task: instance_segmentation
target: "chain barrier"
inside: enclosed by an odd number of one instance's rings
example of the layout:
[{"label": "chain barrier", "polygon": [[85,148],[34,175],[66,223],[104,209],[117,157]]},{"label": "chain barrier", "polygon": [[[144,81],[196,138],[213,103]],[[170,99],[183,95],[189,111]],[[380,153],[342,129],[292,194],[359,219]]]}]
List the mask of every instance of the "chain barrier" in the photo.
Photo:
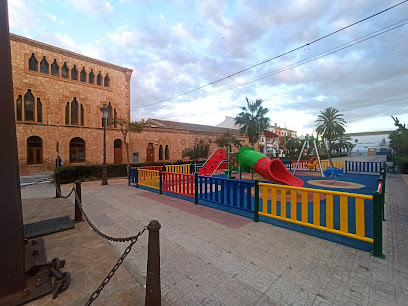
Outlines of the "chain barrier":
[{"label": "chain barrier", "polygon": [[[99,286],[93,293],[88,300],[85,305],[90,305],[97,299],[101,292],[108,283],[124,261],[124,260],[130,252],[133,246],[138,240],[139,237],[147,230],[147,226],[144,226],[142,230],[136,235],[125,237],[114,237],[107,235],[103,233],[92,223],[83,209],[81,200],[77,192],[75,185],[72,188],[71,192],[65,197],[62,196],[54,180],[57,192],[64,198],[68,198],[74,191],[75,196],[75,200],[82,214],[90,227],[101,237],[109,241],[118,242],[126,242],[130,241],[129,246],[125,250],[114,266]],[[67,277],[66,275],[61,276],[63,277],[57,279],[53,288],[56,287],[58,292],[56,293],[63,291],[68,287],[64,281]],[[70,282],[70,275],[68,275],[69,279]]]},{"label": "chain barrier", "polygon": [[73,184],[73,186],[70,192],[67,196],[63,196],[60,190],[60,187],[59,189],[54,178],[52,179],[54,180],[52,180],[55,186],[57,192],[60,197],[65,199],[71,196],[72,193],[75,189],[75,184]]},{"label": "chain barrier", "polygon": [[61,262],[59,258],[54,258],[52,261],[53,264],[50,268],[50,274],[54,276],[55,280],[52,286],[53,295],[53,299],[56,299],[58,294],[66,290],[70,284],[71,280],[71,276],[69,272],[63,272],[59,271],[59,270],[61,266],[60,264]]}]

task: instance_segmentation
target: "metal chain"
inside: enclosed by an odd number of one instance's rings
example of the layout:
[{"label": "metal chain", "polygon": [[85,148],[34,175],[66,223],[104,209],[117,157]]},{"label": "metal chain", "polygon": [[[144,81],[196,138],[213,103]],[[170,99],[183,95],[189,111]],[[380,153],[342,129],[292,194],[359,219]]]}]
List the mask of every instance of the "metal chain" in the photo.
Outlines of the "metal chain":
[{"label": "metal chain", "polygon": [[104,288],[109,282],[115,273],[121,265],[126,257],[130,252],[133,246],[137,241],[138,237],[143,234],[146,230],[148,226],[145,226],[142,231],[139,232],[137,236],[135,236],[135,239],[131,241],[131,242],[117,262],[108,274],[104,279],[99,286],[90,297],[86,303],[85,306],[91,305],[93,301],[97,299],[101,292]]},{"label": "metal chain", "polygon": [[[147,230],[147,226],[144,226],[142,230],[136,235],[127,237],[123,237],[119,238],[110,236],[103,233],[98,229],[96,227],[90,220],[82,207],[82,203],[77,192],[76,188],[75,183],[72,189],[68,196],[64,197],[66,198],[70,196],[74,191],[75,196],[75,200],[89,226],[101,237],[110,241],[119,242],[123,242],[132,241],[118,260],[117,262],[99,286],[89,298],[85,305],[91,305],[93,301],[97,299],[101,292],[104,288],[109,282],[115,273],[121,265],[126,257],[130,252],[133,246],[137,241],[140,236]],[[54,183],[59,194],[60,193],[54,181]],[[65,285],[61,290],[62,291],[66,289]]]},{"label": "metal chain", "polygon": [[75,188],[75,184],[73,184],[73,186],[70,192],[67,196],[63,196],[55,181],[55,179],[53,179],[53,182],[56,188],[56,190],[58,194],[61,198],[67,198],[71,195]]}]

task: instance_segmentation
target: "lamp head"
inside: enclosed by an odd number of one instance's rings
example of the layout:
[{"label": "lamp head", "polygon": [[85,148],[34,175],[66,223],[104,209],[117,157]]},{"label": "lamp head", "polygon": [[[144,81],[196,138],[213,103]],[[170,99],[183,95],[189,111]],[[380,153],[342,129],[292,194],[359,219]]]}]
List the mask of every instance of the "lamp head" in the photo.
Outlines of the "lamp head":
[{"label": "lamp head", "polygon": [[104,119],[108,119],[109,114],[109,110],[106,104],[104,104],[100,109],[101,113],[101,117]]}]

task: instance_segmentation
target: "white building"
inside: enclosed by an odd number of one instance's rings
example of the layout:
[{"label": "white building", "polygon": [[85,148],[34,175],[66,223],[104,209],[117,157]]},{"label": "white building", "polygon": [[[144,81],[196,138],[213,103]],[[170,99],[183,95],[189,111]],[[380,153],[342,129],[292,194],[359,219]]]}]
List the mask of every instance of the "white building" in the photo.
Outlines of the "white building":
[{"label": "white building", "polygon": [[355,155],[374,155],[382,153],[386,155],[389,150],[389,134],[393,131],[378,131],[376,132],[370,132],[350,133],[346,133],[346,137],[347,136],[351,137],[351,141],[355,146],[350,154]]}]

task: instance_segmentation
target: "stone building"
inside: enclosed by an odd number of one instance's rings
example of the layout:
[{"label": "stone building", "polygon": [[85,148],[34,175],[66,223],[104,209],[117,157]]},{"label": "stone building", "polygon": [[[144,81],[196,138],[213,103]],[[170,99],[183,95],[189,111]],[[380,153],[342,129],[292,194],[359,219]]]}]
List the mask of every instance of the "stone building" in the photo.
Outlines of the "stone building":
[{"label": "stone building", "polygon": [[107,163],[123,163],[125,154],[122,144],[122,135],[112,122],[114,118],[130,119],[130,81],[132,70],[94,59],[46,44],[19,36],[10,34],[17,138],[21,173],[31,173],[49,171],[54,170],[58,147],[60,156],[65,165],[95,164],[103,162],[103,131],[100,107],[107,103],[109,110],[109,115],[107,131]]},{"label": "stone building", "polygon": [[[65,165],[101,164],[103,160],[103,128],[100,109],[105,103],[109,108],[109,114],[106,143],[107,163],[126,163],[126,152],[122,134],[114,122],[115,117],[130,120],[130,82],[132,70],[78,54],[43,43],[12,34],[10,33],[16,126],[20,169],[21,174],[53,171],[58,154]],[[192,145],[196,140],[204,139],[213,141],[228,130],[239,139],[243,140],[243,145],[248,145],[248,138],[240,135],[239,130],[153,119],[148,119],[142,133],[131,133],[129,144],[130,162],[169,162],[182,160],[182,151]],[[214,150],[217,145],[213,142],[210,149]]]},{"label": "stone building", "polygon": [[182,155],[183,150],[192,146],[197,141],[201,139],[210,141],[210,155],[218,145],[213,141],[218,137],[229,131],[233,136],[242,141],[242,144],[246,146],[249,145],[247,136],[240,135],[239,130],[203,125],[178,122],[149,118],[146,123],[142,133],[132,133],[129,150],[133,156],[132,163],[143,162],[161,162],[165,163],[171,161],[183,160]]}]

